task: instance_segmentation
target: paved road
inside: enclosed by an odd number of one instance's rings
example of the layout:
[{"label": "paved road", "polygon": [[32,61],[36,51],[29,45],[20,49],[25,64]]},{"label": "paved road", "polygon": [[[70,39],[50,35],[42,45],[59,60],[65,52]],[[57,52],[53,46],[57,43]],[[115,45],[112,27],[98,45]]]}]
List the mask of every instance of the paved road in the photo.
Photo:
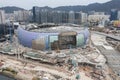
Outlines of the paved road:
[{"label": "paved road", "polygon": [[[97,33],[91,33],[93,34],[103,35],[98,37],[101,37],[98,41],[93,41],[94,44],[106,58],[107,60],[108,66],[111,67],[111,68],[114,72],[116,75],[120,76],[120,52],[119,52],[114,49],[108,49],[103,47],[107,44],[103,44],[107,41],[101,40],[106,37],[102,37],[105,36],[107,35],[104,35],[100,33],[101,34]],[[94,39],[97,38],[97,35],[95,36],[96,35],[92,35],[92,40],[96,40]],[[94,43],[101,43],[101,45],[98,45]],[[109,46],[111,45],[106,45]],[[118,80],[120,80],[119,78]],[[116,79],[115,78],[115,80],[116,80]]]},{"label": "paved road", "polygon": [[120,76],[120,53],[118,51],[112,50],[107,50],[105,49],[101,46],[97,46],[98,48],[105,57],[106,57],[108,64],[113,70],[116,74]]},{"label": "paved road", "polygon": [[101,35],[112,38],[116,40],[120,41],[120,36],[116,36],[111,34],[101,33],[103,32],[92,31],[92,33],[100,34]]}]

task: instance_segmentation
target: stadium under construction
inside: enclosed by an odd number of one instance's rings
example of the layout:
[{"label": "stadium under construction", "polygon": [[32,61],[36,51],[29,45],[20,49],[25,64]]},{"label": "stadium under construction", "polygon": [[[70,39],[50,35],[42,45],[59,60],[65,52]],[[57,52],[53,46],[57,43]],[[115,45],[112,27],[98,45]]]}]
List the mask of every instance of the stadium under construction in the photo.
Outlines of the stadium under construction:
[{"label": "stadium under construction", "polygon": [[83,29],[79,27],[63,26],[64,25],[50,27],[42,28],[38,26],[32,25],[23,25],[19,27],[18,28],[17,32],[18,36],[17,34],[20,44],[21,44],[26,47],[32,48],[38,50],[49,50],[68,49],[73,48],[82,47],[87,43],[89,36],[89,32],[87,28]]}]

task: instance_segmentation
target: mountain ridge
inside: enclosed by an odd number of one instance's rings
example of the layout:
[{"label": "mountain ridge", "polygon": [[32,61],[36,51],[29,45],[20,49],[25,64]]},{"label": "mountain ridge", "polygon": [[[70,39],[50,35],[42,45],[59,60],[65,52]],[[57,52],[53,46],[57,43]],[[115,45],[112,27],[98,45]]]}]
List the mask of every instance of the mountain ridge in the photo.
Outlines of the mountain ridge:
[{"label": "mountain ridge", "polygon": [[[52,10],[67,11],[73,11],[77,12],[81,11],[86,12],[92,11],[105,12],[110,12],[111,9],[116,9],[120,10],[120,4],[119,6],[120,0],[112,0],[110,1],[109,1],[105,3],[94,3],[84,6],[86,5],[82,5],[70,6],[60,6],[55,8],[47,7],[49,6],[41,7],[38,8],[42,9],[48,9]],[[13,6],[15,7],[11,8],[13,7],[7,7],[9,6],[5,7],[2,7],[3,10],[5,10],[5,12],[10,13],[14,11],[21,10],[25,10],[25,9]]]},{"label": "mountain ridge", "polygon": [[15,11],[22,10],[26,10],[24,9],[19,7],[13,6],[7,6],[5,7],[1,7],[0,10],[3,10],[7,13],[13,13]]}]

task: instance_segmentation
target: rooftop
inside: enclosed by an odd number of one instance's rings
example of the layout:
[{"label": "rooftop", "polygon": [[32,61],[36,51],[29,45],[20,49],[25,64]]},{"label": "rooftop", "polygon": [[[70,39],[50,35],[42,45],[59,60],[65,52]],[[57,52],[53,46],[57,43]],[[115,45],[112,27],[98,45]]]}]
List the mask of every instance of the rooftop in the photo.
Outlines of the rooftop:
[{"label": "rooftop", "polygon": [[21,27],[25,29],[26,30],[34,32],[40,32],[51,33],[55,33],[60,32],[58,33],[62,32],[66,32],[70,31],[71,32],[72,31],[79,32],[85,28],[80,27],[68,26],[63,26],[65,25],[59,26],[55,26],[42,28],[34,25],[22,25]]}]

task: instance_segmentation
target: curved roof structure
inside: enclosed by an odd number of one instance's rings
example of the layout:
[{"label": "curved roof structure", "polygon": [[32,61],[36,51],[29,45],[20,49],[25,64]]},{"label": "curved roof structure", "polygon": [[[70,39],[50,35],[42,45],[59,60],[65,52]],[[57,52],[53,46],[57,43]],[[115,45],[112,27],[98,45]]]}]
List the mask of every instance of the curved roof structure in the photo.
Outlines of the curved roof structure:
[{"label": "curved roof structure", "polygon": [[24,45],[24,46],[32,48],[33,43],[34,39],[36,43],[42,42],[39,44],[42,44],[43,47],[43,44],[45,48],[44,48],[45,50],[50,48],[50,43],[58,40],[58,37],[60,33],[64,32],[68,32],[73,31],[77,33],[76,38],[76,43],[78,43],[78,46],[85,44],[89,36],[89,32],[87,28],[86,29],[82,29],[77,27],[58,26],[58,27],[43,28],[41,30],[41,28],[39,29],[34,29],[26,30],[21,27],[18,27],[17,34],[18,32],[18,37],[20,44]]}]

